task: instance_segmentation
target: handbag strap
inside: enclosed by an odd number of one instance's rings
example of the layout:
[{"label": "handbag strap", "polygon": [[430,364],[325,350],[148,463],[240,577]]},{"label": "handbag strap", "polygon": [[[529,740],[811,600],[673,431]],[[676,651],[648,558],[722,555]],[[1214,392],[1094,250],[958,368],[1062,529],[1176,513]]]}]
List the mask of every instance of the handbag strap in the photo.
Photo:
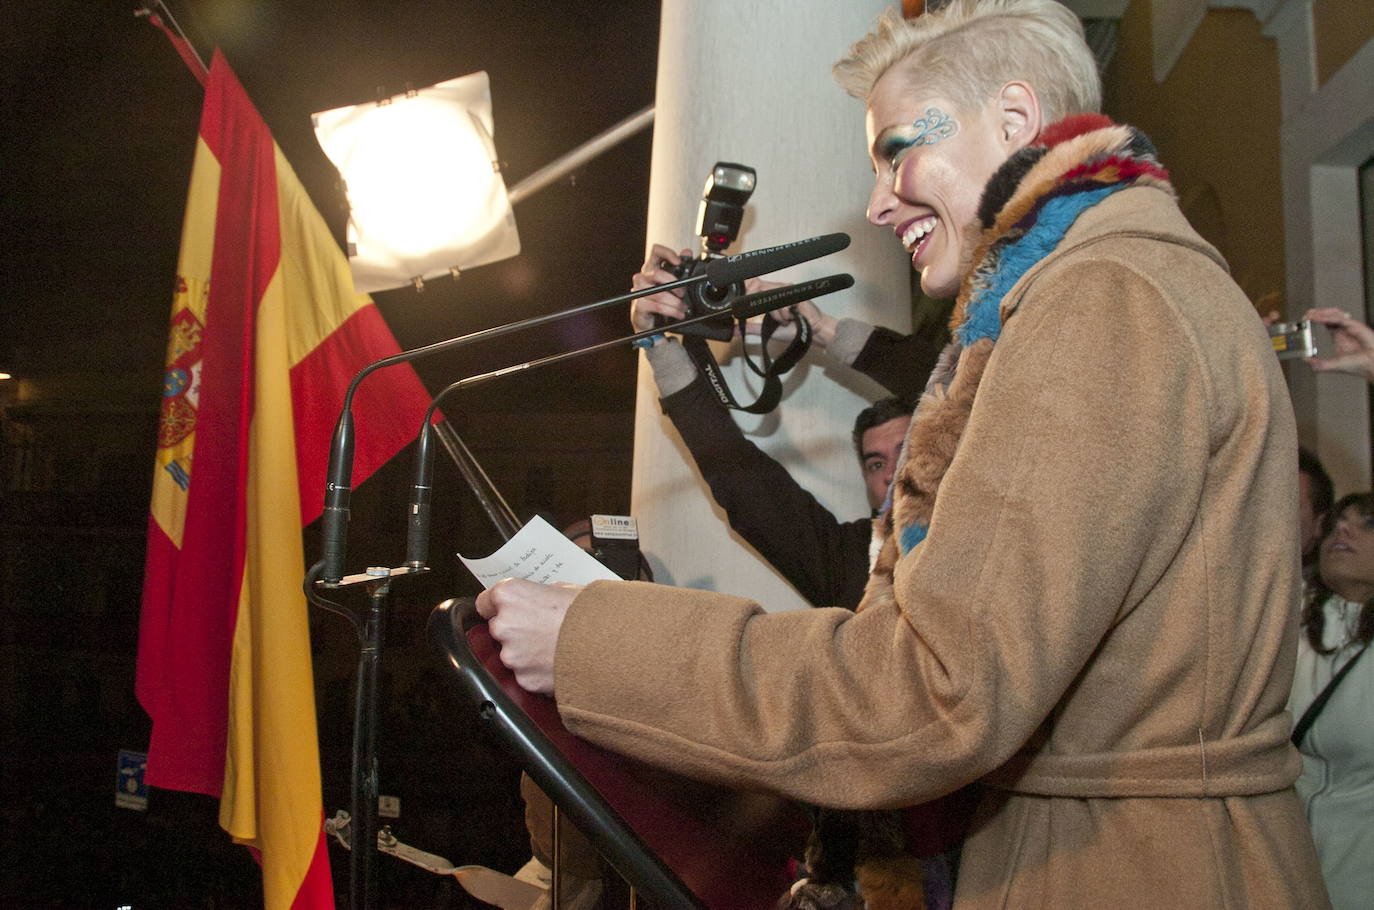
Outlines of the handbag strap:
[{"label": "handbag strap", "polygon": [[1298,746],[1321,712],[1339,684],[1369,648],[1367,643],[1360,651],[1350,658],[1332,678],[1307,708],[1295,726],[1291,736],[1291,741],[1294,746]]}]

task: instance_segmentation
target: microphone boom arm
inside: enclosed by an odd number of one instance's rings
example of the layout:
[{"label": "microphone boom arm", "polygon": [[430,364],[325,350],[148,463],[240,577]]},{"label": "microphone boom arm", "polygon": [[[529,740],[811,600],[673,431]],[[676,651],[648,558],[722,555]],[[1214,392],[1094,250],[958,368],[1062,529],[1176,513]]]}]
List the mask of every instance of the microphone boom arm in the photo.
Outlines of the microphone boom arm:
[{"label": "microphone boom arm", "polygon": [[[322,553],[320,579],[327,585],[335,584],[343,577],[350,503],[354,440],[351,404],[360,381],[376,369],[414,360],[523,329],[531,328],[659,292],[703,282],[737,281],[800,263],[843,249],[850,241],[843,233],[827,235],[724,258],[710,263],[702,273],[588,304],[479,331],[396,354],[371,363],[357,373],[346,390],[330,448],[322,523]],[[529,364],[536,365],[555,362],[563,357],[557,356]],[[425,426],[431,425],[433,406],[426,413]],[[609,345],[584,349],[581,353],[589,353]],[[636,338],[650,337],[656,331],[632,336]],[[422,507],[428,509],[427,485],[422,493],[427,497]],[[677,325],[690,324],[705,318],[682,321]],[[406,564],[417,565],[411,552]],[[416,516],[410,527],[418,534]],[[513,371],[510,367],[487,378]]]},{"label": "microphone boom arm", "polygon": [[[434,396],[424,418],[417,447],[417,461],[407,519],[406,565],[415,568],[423,566],[427,561],[429,519],[431,503],[432,454],[433,414],[444,398],[460,389],[516,373],[601,351],[640,339],[653,337],[676,327],[694,324],[718,317],[720,313],[712,312],[615,339],[468,377],[450,384]],[[854,284],[852,276],[843,273],[740,297],[731,305],[732,312],[741,320],[808,299],[848,288]]]}]

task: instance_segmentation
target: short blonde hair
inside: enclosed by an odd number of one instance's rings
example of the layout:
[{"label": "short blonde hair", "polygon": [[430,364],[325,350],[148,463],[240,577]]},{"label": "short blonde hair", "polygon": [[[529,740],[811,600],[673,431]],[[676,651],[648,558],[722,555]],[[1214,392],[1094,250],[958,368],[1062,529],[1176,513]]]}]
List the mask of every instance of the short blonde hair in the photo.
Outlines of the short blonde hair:
[{"label": "short blonde hair", "polygon": [[890,8],[881,16],[874,31],[853,46],[849,56],[834,65],[835,78],[848,93],[867,102],[877,81],[894,66],[900,66],[911,84],[938,91],[964,110],[977,110],[1009,81],[1021,79],[1033,86],[1049,123],[1075,113],[1098,112],[1101,104],[1101,83],[1095,59],[1085,42],[1082,24],[1074,13],[1054,0],[954,0],[945,6],[909,20]]}]

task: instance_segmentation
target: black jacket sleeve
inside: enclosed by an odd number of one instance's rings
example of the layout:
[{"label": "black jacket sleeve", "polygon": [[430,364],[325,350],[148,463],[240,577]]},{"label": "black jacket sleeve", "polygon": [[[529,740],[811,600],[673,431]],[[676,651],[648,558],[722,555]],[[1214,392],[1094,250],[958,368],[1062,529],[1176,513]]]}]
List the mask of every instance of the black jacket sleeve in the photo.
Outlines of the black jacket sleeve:
[{"label": "black jacket sleeve", "polygon": [[748,440],[699,374],[688,386],[661,399],[662,408],[683,439],[718,504],[725,510],[730,525],[795,587],[812,605],[857,608],[867,580],[871,522],[866,519],[841,523],[793,479],[785,468]]},{"label": "black jacket sleeve", "polygon": [[875,327],[867,342],[853,362],[853,368],[875,380],[895,396],[914,405],[950,336],[947,329],[904,335],[883,327]]}]

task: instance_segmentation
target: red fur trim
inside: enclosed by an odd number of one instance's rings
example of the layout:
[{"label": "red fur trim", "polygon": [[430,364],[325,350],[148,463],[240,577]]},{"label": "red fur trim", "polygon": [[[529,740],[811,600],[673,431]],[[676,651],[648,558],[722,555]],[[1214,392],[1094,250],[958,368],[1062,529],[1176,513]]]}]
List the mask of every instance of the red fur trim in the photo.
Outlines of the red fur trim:
[{"label": "red fur trim", "polygon": [[1061,176],[1058,183],[1067,184],[1083,178],[1094,179],[1104,182],[1123,182],[1133,180],[1143,176],[1148,176],[1167,181],[1169,176],[1167,170],[1152,162],[1125,155],[1114,155],[1109,157],[1088,162],[1072,169]]},{"label": "red fur trim", "polygon": [[1102,114],[1087,113],[1068,116],[1047,126],[1034,144],[1048,148],[1091,131],[1107,128],[1115,125],[1111,119]]}]

